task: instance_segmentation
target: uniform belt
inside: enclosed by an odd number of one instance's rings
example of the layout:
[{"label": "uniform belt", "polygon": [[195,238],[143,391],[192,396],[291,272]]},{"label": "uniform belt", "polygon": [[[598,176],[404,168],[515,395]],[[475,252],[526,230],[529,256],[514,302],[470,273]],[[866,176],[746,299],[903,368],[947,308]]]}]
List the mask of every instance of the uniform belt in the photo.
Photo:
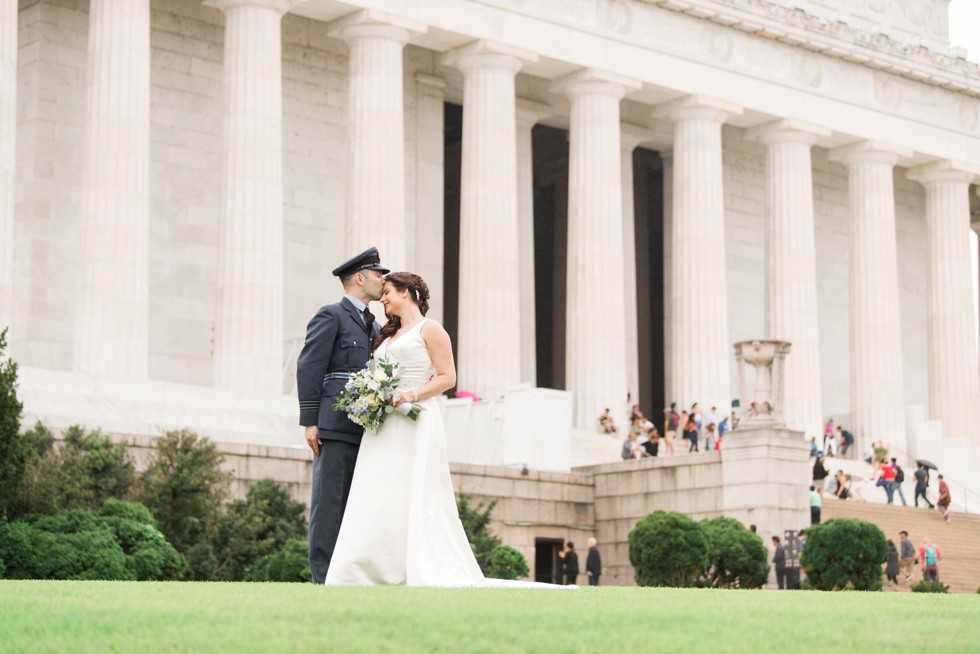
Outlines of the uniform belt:
[{"label": "uniform belt", "polygon": [[351,373],[347,372],[333,372],[325,374],[324,381],[334,380],[336,379],[349,380]]}]

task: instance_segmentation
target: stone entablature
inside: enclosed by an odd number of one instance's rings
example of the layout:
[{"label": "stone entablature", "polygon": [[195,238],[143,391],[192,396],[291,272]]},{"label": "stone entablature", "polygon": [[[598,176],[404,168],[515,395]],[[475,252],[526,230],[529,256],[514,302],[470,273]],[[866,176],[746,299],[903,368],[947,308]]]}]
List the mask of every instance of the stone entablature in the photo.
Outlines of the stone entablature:
[{"label": "stone entablature", "polygon": [[934,35],[929,46],[921,45],[912,34],[911,27],[927,19],[925,15],[909,10],[908,24],[903,31],[909,37],[904,39],[889,25],[877,30],[864,29],[845,20],[765,0],[642,0],[650,3],[752,34],[819,52],[851,62],[865,65],[915,80],[980,97],[976,82],[980,67],[956,53],[948,54],[939,50],[941,40]]}]

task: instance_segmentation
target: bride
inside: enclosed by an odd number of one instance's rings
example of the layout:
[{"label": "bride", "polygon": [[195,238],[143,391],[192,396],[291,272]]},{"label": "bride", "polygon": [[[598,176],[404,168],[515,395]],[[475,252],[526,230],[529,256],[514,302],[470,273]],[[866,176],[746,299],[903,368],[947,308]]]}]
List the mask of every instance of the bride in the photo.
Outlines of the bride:
[{"label": "bride", "polygon": [[399,363],[400,393],[395,403],[410,402],[423,407],[417,422],[397,413],[390,414],[376,434],[366,433],[360,447],[347,506],[325,583],[329,585],[398,585],[446,587],[509,586],[564,588],[542,584],[485,579],[474,556],[458,516],[449,468],[442,417],[435,398],[455,385],[456,378],[450,338],[441,324],[424,317],[429,307],[429,289],[421,277],[405,271],[387,274],[381,301],[389,318],[375,343],[375,358],[386,357]]}]

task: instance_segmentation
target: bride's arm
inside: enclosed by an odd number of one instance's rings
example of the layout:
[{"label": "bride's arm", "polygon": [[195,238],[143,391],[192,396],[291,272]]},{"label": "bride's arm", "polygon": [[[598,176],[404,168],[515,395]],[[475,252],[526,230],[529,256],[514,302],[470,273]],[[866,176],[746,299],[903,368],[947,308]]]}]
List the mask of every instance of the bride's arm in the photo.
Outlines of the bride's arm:
[{"label": "bride's arm", "polygon": [[425,383],[413,391],[407,391],[400,393],[396,406],[402,402],[414,402],[435,397],[454,387],[456,383],[456,374],[450,337],[443,327],[439,323],[428,319],[421,329],[421,336],[426,345],[431,360],[435,370],[435,375]]}]

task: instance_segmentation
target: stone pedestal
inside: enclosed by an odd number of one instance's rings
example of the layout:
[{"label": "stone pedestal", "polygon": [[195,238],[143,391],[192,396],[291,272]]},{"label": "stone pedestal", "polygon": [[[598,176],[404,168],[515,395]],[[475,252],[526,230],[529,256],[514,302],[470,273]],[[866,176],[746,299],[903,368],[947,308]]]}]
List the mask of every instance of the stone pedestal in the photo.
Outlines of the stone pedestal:
[{"label": "stone pedestal", "polygon": [[[740,423],[739,428],[778,427],[786,427],[784,411],[786,356],[791,352],[791,344],[785,341],[771,340],[740,341],[734,345],[740,383],[740,392],[741,404],[746,410],[746,415]],[[755,369],[755,389],[750,393],[747,385],[746,374],[748,365]]]},{"label": "stone pedestal", "polygon": [[349,47],[348,106],[348,253],[353,254],[373,245],[378,247],[383,263],[393,271],[404,270],[406,262],[403,66],[403,50],[411,35],[426,32],[426,25],[374,9],[366,9],[330,24],[329,33],[346,41]]},{"label": "stone pedestal", "polygon": [[830,136],[829,130],[787,118],[749,130],[745,138],[766,144],[767,206],[766,270],[766,334],[768,338],[783,339],[793,343],[793,355],[786,364],[785,417],[789,428],[803,430],[808,437],[822,435],[821,374],[818,329],[817,294],[811,147],[819,136]]},{"label": "stone pedestal", "polygon": [[13,297],[14,183],[16,130],[17,64],[18,36],[18,2],[4,2],[0,8],[0,330],[10,326],[13,312]]},{"label": "stone pedestal", "polygon": [[669,399],[679,401],[679,406],[688,407],[698,401],[703,409],[716,405],[724,416],[731,405],[728,313],[721,128],[728,116],[741,113],[740,107],[724,101],[700,96],[689,96],[657,108],[654,114],[674,122],[674,139],[672,189],[670,303],[670,334],[671,342]]},{"label": "stone pedestal", "polygon": [[614,415],[622,415],[627,399],[625,302],[623,292],[623,214],[621,170],[622,152],[619,103],[626,92],[639,86],[635,80],[596,70],[584,70],[556,81],[552,88],[565,94],[571,101],[568,221],[566,388],[574,394],[574,427],[591,427],[604,408],[611,408]]},{"label": "stone pedestal", "polygon": [[980,380],[976,345],[977,323],[974,315],[973,292],[973,271],[971,258],[969,189],[973,175],[950,161],[942,161],[910,169],[907,176],[920,182],[926,190],[927,256],[928,303],[927,307],[929,394],[930,418],[941,421],[944,437],[964,437],[980,446]]},{"label": "stone pedestal", "polygon": [[870,442],[883,441],[893,450],[907,452],[901,329],[899,300],[893,167],[900,157],[910,157],[911,152],[880,143],[865,141],[830,151],[830,160],[843,163],[848,169],[851,222],[850,249],[850,314],[851,430],[855,435],[855,451],[864,452]]},{"label": "stone pedestal", "polygon": [[87,65],[87,92],[80,216],[79,263],[74,324],[74,368],[79,372],[140,378],[146,378],[148,362],[148,307],[150,28],[149,0],[93,0],[90,5]]},{"label": "stone pedestal", "polygon": [[449,53],[444,62],[460,69],[464,77],[463,126],[461,173],[459,315],[457,350],[458,387],[486,398],[500,397],[508,386],[521,382],[521,284],[533,284],[533,279],[522,279],[516,258],[520,250],[518,217],[515,77],[523,63],[537,60],[534,54],[488,42],[480,41]]},{"label": "stone pedestal", "polygon": [[209,0],[207,4],[221,9],[225,13],[223,171],[217,313],[214,338],[213,382],[216,387],[243,391],[282,392],[283,294],[281,21],[292,2],[286,0]]}]

